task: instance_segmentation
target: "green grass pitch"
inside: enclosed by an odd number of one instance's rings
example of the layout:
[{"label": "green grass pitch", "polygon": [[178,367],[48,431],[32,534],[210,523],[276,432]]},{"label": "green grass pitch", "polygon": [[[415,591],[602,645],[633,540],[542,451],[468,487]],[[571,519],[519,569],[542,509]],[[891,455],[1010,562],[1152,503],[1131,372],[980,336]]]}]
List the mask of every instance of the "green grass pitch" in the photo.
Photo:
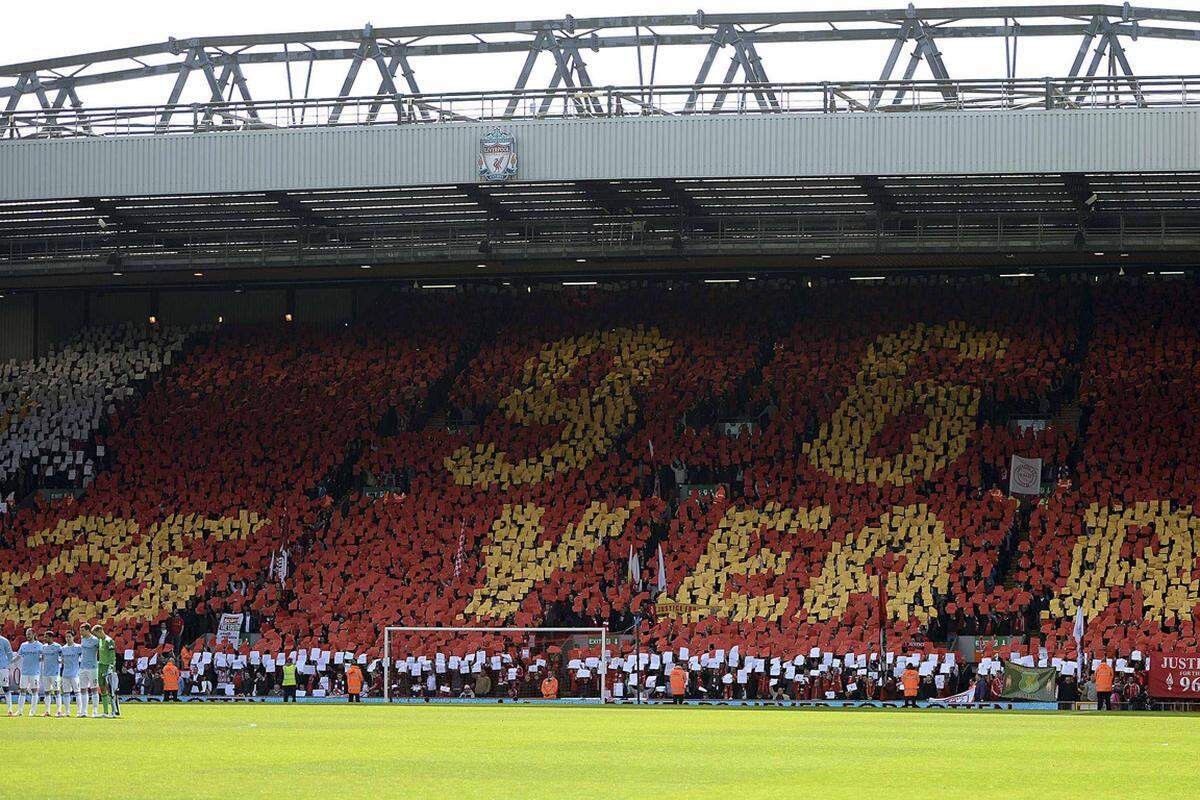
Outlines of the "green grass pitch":
[{"label": "green grass pitch", "polygon": [[1200,716],[1166,714],[977,713],[945,711],[500,706],[126,705],[120,720],[0,719],[1,798],[268,798],[288,800],[404,797],[479,798],[760,798],[1024,798],[1192,798],[1200,796]]}]

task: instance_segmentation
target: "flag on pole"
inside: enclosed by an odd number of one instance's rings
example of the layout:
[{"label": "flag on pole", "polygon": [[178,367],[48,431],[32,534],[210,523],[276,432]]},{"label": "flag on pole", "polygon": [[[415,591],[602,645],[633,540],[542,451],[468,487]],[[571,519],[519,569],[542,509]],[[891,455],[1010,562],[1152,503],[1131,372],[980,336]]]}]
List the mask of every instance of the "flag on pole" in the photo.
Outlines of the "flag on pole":
[{"label": "flag on pole", "polygon": [[1085,630],[1085,624],[1084,611],[1081,603],[1077,609],[1073,632],[1073,636],[1077,646],[1077,658],[1078,669],[1081,675],[1082,673],[1083,653],[1082,648],[1082,640]]},{"label": "flag on pole", "polygon": [[268,580],[273,582],[276,563],[276,551],[273,549],[270,557],[268,571]]},{"label": "flag on pole", "polygon": [[281,547],[276,562],[276,572],[281,586],[285,585],[289,569],[289,550],[285,548]]},{"label": "flag on pole", "polygon": [[460,576],[461,568],[463,564],[465,544],[465,523],[460,520],[460,532],[454,564],[454,576],[456,579]]},{"label": "flag on pole", "polygon": [[657,593],[662,594],[666,592],[667,586],[664,557],[662,547],[660,542],[657,549],[658,572],[657,577]]},{"label": "flag on pole", "polygon": [[628,574],[630,582],[634,584],[639,591],[642,589],[642,580],[640,562],[637,554],[635,553],[631,544],[629,549],[628,566]]},{"label": "flag on pole", "polygon": [[887,573],[881,572],[878,575],[878,590],[877,601],[879,624],[879,636],[880,658],[882,663],[887,649],[886,636],[887,614],[888,595],[887,590]]},{"label": "flag on pole", "polygon": [[660,477],[660,473],[658,467],[654,463],[655,452],[653,442],[648,439],[649,454],[651,463],[650,466],[654,476],[654,483],[653,496],[657,497],[661,496]]}]

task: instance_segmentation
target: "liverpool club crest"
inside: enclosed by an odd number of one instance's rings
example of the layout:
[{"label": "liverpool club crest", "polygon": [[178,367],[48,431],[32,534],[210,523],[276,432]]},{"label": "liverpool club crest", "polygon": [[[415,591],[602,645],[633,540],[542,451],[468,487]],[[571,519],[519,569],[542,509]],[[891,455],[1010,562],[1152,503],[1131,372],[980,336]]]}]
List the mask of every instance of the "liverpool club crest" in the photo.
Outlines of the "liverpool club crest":
[{"label": "liverpool club crest", "polygon": [[479,175],[487,181],[505,181],[515,176],[518,168],[517,156],[514,137],[498,128],[496,128],[481,137],[479,153]]}]

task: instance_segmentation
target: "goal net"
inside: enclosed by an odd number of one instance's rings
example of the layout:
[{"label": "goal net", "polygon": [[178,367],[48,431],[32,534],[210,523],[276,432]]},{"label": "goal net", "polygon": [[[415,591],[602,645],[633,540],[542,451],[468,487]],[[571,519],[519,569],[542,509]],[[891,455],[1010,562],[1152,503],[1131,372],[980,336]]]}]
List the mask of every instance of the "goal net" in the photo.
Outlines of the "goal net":
[{"label": "goal net", "polygon": [[478,699],[524,701],[559,699],[600,702],[606,695],[605,655],[609,641],[606,628],[428,627],[391,626],[384,628],[383,691],[386,701],[437,700],[473,701]]}]

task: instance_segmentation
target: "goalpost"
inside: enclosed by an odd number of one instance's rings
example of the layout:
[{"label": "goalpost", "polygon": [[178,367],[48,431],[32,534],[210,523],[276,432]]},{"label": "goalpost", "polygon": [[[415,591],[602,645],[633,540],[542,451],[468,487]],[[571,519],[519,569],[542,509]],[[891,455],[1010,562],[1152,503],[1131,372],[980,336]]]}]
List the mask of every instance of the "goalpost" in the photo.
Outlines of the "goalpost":
[{"label": "goalpost", "polygon": [[557,697],[604,703],[607,688],[608,634],[607,627],[494,627],[388,626],[384,628],[383,667],[383,697],[388,703],[397,698],[449,699],[475,696],[478,687],[486,698],[522,700],[542,698],[542,681],[552,675],[558,682]]}]

